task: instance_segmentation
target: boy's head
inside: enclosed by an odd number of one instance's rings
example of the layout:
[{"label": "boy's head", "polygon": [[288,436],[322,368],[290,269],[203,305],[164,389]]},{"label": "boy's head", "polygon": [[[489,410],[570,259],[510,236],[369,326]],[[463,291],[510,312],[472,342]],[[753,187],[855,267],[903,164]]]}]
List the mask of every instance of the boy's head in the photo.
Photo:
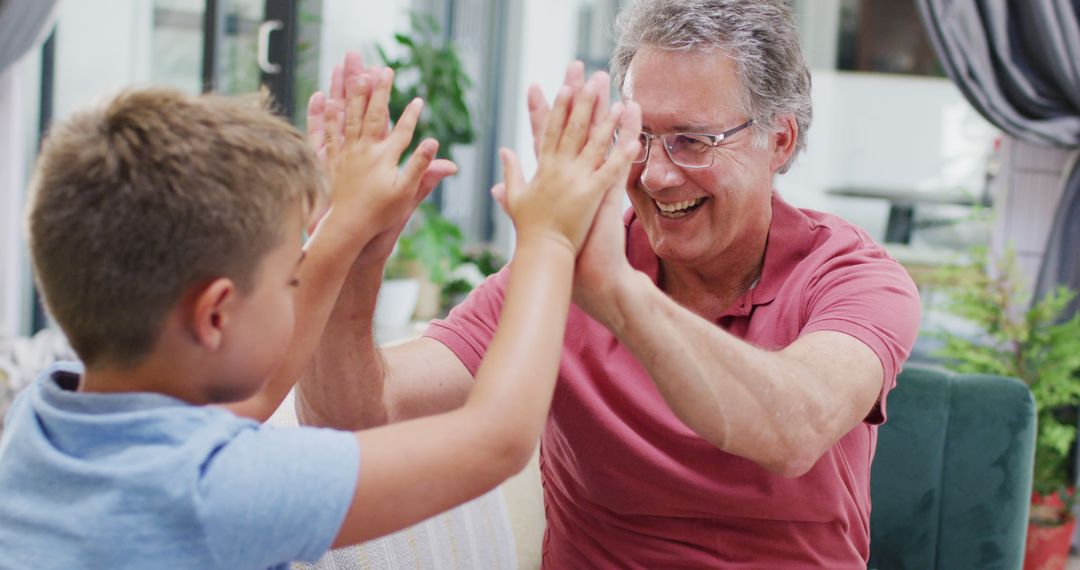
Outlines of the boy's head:
[{"label": "boy's head", "polygon": [[265,102],[216,96],[191,96],[168,88],[126,91],[102,107],[85,111],[52,128],[38,159],[28,213],[29,241],[36,277],[48,308],[87,367],[137,365],[156,343],[165,317],[190,289],[222,277],[230,278],[244,294],[254,287],[256,269],[264,256],[285,239],[300,239],[286,232],[287,220],[312,204],[324,184],[315,158],[301,134],[268,111]]}]

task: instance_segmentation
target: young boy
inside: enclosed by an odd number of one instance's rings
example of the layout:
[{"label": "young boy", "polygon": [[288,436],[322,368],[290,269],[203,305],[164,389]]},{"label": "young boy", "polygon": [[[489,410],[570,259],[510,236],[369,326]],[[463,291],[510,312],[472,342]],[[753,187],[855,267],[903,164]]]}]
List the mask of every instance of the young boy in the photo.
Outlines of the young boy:
[{"label": "young boy", "polygon": [[[345,109],[327,109],[328,132],[345,132],[326,141],[332,203],[303,253],[300,238],[305,216],[322,184],[315,158],[300,134],[262,109],[221,97],[191,97],[167,90],[132,91],[54,127],[38,161],[28,222],[33,262],[46,303],[84,363],[51,368],[20,396],[7,415],[0,457],[0,568],[268,568],[320,557],[329,547],[357,543],[404,527],[486,492],[525,465],[539,435],[552,397],[576,257],[602,199],[616,199],[638,145],[639,110],[617,108],[593,118],[600,90],[558,96],[540,154],[538,174],[526,185],[513,153],[501,153],[508,178],[502,199],[516,226],[517,244],[501,324],[466,405],[456,411],[353,434],[313,428],[273,429],[213,405],[223,404],[241,414],[264,419],[276,407],[311,354],[351,263],[379,236],[398,226],[421,198],[420,182],[436,148],[426,140],[399,173],[397,162],[412,136],[421,104],[412,103],[391,131],[386,110],[392,76],[387,69],[349,82]],[[620,116],[625,137],[607,151]]]}]

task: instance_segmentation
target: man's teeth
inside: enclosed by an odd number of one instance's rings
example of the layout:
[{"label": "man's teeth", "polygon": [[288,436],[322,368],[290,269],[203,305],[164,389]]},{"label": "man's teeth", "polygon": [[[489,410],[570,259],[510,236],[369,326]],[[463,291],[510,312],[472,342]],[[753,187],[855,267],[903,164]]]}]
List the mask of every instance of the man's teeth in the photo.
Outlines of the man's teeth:
[{"label": "man's teeth", "polygon": [[667,204],[654,200],[658,208],[664,213],[676,213],[696,206],[703,201],[703,197],[698,199],[683,201],[671,204]]}]

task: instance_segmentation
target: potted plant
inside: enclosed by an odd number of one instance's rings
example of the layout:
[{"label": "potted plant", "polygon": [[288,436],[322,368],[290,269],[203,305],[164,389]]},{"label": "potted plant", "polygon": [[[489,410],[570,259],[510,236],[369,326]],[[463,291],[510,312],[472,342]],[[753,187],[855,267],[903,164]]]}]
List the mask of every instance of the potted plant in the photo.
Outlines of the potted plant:
[{"label": "potted plant", "polygon": [[1036,442],[1033,500],[1029,522],[1025,568],[1064,568],[1076,522],[1073,511],[1074,495],[1070,453],[1076,438],[1076,417],[1063,421],[1063,411],[1075,409],[1080,400],[1080,313],[1063,318],[1076,293],[1062,286],[1034,302],[1021,283],[1013,251],[995,260],[985,248],[976,248],[965,263],[948,266],[941,271],[936,281],[947,296],[946,310],[974,323],[981,332],[976,339],[945,333],[938,335],[945,343],[938,353],[945,361],[946,366],[960,372],[997,374],[1019,378],[1030,387],[1036,404],[1038,424]]},{"label": "potted plant", "polygon": [[[464,96],[472,84],[453,45],[444,40],[437,23],[430,15],[410,13],[411,33],[394,35],[402,56],[392,59],[380,45],[378,51],[385,65],[395,70],[396,80],[392,90],[389,105],[391,116],[399,116],[410,101],[417,97],[424,99],[425,107],[417,125],[412,145],[403,156],[404,160],[420,141],[428,137],[439,141],[439,157],[451,158],[454,145],[471,143],[475,137],[471,115]],[[417,318],[431,318],[440,311],[441,289],[449,281],[452,270],[460,263],[463,238],[460,227],[441,214],[433,201],[427,201],[417,209],[399,240],[394,254],[388,263],[383,287],[397,279],[419,279],[419,300],[414,304]]]},{"label": "potted plant", "polygon": [[452,272],[462,261],[462,246],[464,239],[460,227],[440,214],[433,203],[425,202],[420,205],[410,220],[398,242],[394,254],[388,264],[388,272],[385,277],[403,277],[416,279],[419,284],[419,299],[415,310],[417,318],[428,319],[439,313],[441,306],[441,293],[443,286],[452,280]]}]

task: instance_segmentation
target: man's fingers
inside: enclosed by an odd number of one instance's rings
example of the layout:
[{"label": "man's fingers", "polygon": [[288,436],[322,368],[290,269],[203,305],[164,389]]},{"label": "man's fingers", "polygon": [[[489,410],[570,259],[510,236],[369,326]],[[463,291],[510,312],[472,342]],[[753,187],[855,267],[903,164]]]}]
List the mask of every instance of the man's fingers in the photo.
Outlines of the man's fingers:
[{"label": "man's fingers", "polygon": [[635,150],[640,150],[640,144],[639,140],[642,127],[642,118],[641,109],[638,103],[634,102],[627,103],[620,117],[619,134],[620,132],[619,143],[621,145],[632,146]]},{"label": "man's fingers", "polygon": [[584,63],[578,59],[569,64],[564,76],[564,84],[570,87],[575,92],[583,86],[585,82],[584,75]]},{"label": "man's fingers", "polygon": [[593,113],[597,97],[597,83],[590,80],[573,98],[572,109],[564,131],[558,145],[559,152],[565,155],[573,156],[577,155],[585,144],[590,130]]},{"label": "man's fingers", "polygon": [[593,74],[589,81],[595,83],[598,95],[597,101],[594,110],[591,124],[593,129],[598,127],[608,115],[611,102],[610,103],[611,82],[610,77],[606,72],[598,71]]},{"label": "man's fingers", "polygon": [[447,177],[456,174],[458,170],[457,165],[450,160],[442,159],[436,159],[429,165],[424,173],[420,183],[420,188],[421,200],[437,187],[440,182]]},{"label": "man's fingers", "polygon": [[597,174],[603,177],[611,177],[613,185],[617,183],[619,178],[625,178],[625,173],[632,161],[640,151],[640,144],[639,137],[641,126],[641,120],[640,107],[635,103],[629,103],[622,115],[619,141],[616,147],[609,155],[604,164],[598,169]]},{"label": "man's fingers", "polygon": [[558,148],[569,110],[572,91],[568,86],[562,86],[557,94],[553,108],[548,114],[540,147],[540,157],[554,153]]},{"label": "man's fingers", "polygon": [[365,136],[371,136],[380,141],[385,137],[389,123],[389,113],[388,108],[394,73],[391,68],[383,68],[378,73],[376,82],[374,82],[372,92],[364,119],[363,132]]},{"label": "man's fingers", "polygon": [[423,99],[418,98],[414,98],[406,107],[394,127],[387,140],[391,151],[399,155],[408,147],[412,140],[421,113],[424,105]]},{"label": "man's fingers", "polygon": [[310,146],[317,152],[324,146],[325,129],[324,116],[326,103],[325,96],[321,91],[316,91],[309,99],[307,110],[307,133]]},{"label": "man's fingers", "polygon": [[598,91],[599,97],[596,109],[595,108],[594,117],[604,117],[608,112],[610,105],[610,99],[611,81],[609,73],[599,71],[594,74],[592,79],[596,81],[599,87]]},{"label": "man's fingers", "polygon": [[592,129],[589,140],[582,152],[582,157],[586,159],[588,164],[594,168],[600,164],[612,143],[615,129],[625,108],[621,103],[617,103],[603,119],[603,120]]},{"label": "man's fingers", "polygon": [[418,191],[424,174],[434,159],[436,153],[439,145],[435,139],[424,139],[417,147],[407,162],[398,179],[398,186],[414,193]]},{"label": "man's fingers", "polygon": [[354,142],[360,138],[362,126],[362,121],[366,110],[369,92],[369,88],[366,77],[360,76],[348,78],[347,93],[347,108],[344,131],[345,141]]},{"label": "man's fingers", "polygon": [[342,65],[338,65],[333,68],[331,76],[331,82],[329,94],[331,100],[344,101],[345,97],[345,91]]},{"label": "man's fingers", "polygon": [[340,116],[340,112],[337,107],[341,104],[336,101],[331,101],[326,104],[324,116],[324,120],[326,127],[324,140],[327,162],[332,165],[336,159],[339,148]]},{"label": "man's fingers", "polygon": [[358,52],[350,51],[345,54],[343,73],[343,80],[346,85],[351,78],[358,77],[364,73],[365,69],[362,56]]},{"label": "man's fingers", "polygon": [[531,84],[528,89],[527,96],[527,103],[529,114],[531,129],[533,136],[535,154],[539,155],[544,130],[548,116],[550,112],[550,107],[540,88],[537,84]]}]

